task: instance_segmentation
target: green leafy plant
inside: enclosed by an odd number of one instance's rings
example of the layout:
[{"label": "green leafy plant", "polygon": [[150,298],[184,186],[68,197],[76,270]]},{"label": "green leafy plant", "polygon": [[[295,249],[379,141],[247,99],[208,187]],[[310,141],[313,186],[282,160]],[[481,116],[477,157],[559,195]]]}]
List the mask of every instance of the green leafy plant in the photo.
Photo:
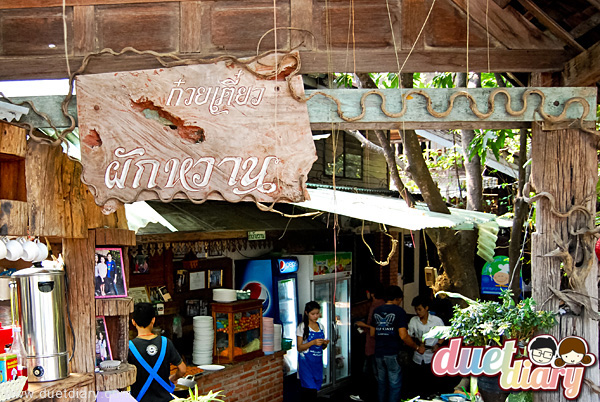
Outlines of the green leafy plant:
[{"label": "green leafy plant", "polygon": [[456,293],[444,292],[439,292],[453,298],[459,298],[466,302],[468,306],[464,309],[459,306],[454,306],[454,314],[451,320],[451,325],[446,327],[435,327],[422,337],[426,337],[446,338],[463,337],[463,344],[471,346],[502,346],[504,340],[516,339],[520,342],[527,343],[536,331],[548,330],[557,324],[555,313],[536,309],[534,300],[530,298],[523,300],[516,304],[513,299],[511,291],[503,291],[499,302],[493,301],[479,301],[473,300]]},{"label": "green leafy plant", "polygon": [[218,391],[214,393],[211,391],[205,395],[199,395],[198,387],[196,384],[194,392],[190,387],[189,392],[190,396],[187,398],[176,398],[171,401],[178,402],[223,402],[221,394],[222,391]]}]

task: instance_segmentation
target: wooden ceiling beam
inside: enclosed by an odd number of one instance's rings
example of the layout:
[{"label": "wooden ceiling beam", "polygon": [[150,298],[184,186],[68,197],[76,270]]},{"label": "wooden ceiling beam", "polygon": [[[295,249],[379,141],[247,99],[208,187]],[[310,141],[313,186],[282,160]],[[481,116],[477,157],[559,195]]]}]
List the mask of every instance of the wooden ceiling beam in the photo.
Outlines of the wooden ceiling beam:
[{"label": "wooden ceiling beam", "polygon": [[587,51],[576,56],[567,62],[561,74],[562,80],[564,86],[570,86],[574,87],[579,86],[595,86],[596,82],[600,81],[600,41],[588,49]]},{"label": "wooden ceiling beam", "polygon": [[571,35],[575,38],[579,38],[587,33],[591,30],[599,26],[600,24],[600,12],[593,15],[570,31],[570,35]]},{"label": "wooden ceiling beam", "polygon": [[[491,49],[489,56],[490,72],[560,72],[569,57],[563,49],[545,50],[521,50]],[[62,55],[44,56],[31,56],[0,57],[0,80],[54,79],[59,78],[67,78],[65,59]],[[404,68],[404,72],[430,72],[443,71],[450,72],[463,71],[466,67],[466,49],[446,49],[442,50],[414,50]],[[90,60],[84,74],[124,71],[129,71],[162,67],[153,56],[141,55],[125,55],[116,57],[107,55]],[[328,71],[345,72],[347,68],[345,61],[347,55],[345,51],[301,51],[301,73],[323,73]],[[357,51],[356,72],[366,72],[371,73],[397,71],[398,65],[395,53],[391,50],[371,50]],[[469,67],[471,71],[488,71],[488,54],[486,49],[469,49]],[[71,70],[75,71],[80,66],[83,57],[70,57]],[[220,54],[194,54],[179,55],[183,58],[209,58]],[[408,50],[398,51],[398,57],[402,62],[408,55]],[[248,57],[249,53],[229,52],[229,54],[238,57]]]},{"label": "wooden ceiling beam", "polygon": [[583,52],[587,50],[577,42],[572,36],[547,14],[531,0],[518,0],[520,4],[524,7],[533,15],[537,18],[539,22],[547,28],[555,35],[566,43],[571,47]]},{"label": "wooden ceiling beam", "polygon": [[[0,3],[0,10],[5,9],[41,8],[54,7],[62,7],[64,1],[60,0],[2,0]],[[84,6],[107,5],[120,5],[126,3],[155,3],[196,1],[194,0],[117,0],[65,0],[65,6],[69,7],[72,6]]]},{"label": "wooden ceiling beam", "polygon": [[600,0],[589,0],[587,1],[591,4],[599,10],[600,10]]}]

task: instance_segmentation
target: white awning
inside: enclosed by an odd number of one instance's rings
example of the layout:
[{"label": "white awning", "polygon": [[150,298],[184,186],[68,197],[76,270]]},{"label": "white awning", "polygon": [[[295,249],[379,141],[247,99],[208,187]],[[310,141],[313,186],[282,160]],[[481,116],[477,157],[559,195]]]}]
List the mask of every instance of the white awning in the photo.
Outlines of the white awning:
[{"label": "white awning", "polygon": [[410,208],[403,199],[358,193],[353,193],[320,188],[315,189],[311,188],[308,191],[312,200],[294,204],[304,208],[334,213],[362,220],[385,224],[389,226],[411,230],[419,230],[427,228],[447,227],[458,230],[472,230],[477,224],[496,220],[496,215],[454,208],[450,208],[451,215],[430,212],[424,203],[417,203],[416,208]]}]

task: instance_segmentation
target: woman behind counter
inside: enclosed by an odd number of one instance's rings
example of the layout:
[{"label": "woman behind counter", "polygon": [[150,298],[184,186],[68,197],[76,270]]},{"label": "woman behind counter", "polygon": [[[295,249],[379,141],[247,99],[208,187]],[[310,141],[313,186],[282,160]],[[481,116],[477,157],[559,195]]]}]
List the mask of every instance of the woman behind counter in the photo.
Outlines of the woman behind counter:
[{"label": "woman behind counter", "polygon": [[325,338],[323,329],[317,321],[320,317],[321,313],[320,305],[314,301],[310,301],[305,306],[303,317],[303,322],[298,326],[296,334],[297,336],[298,364],[298,374],[301,384],[300,401],[315,401],[317,397],[317,391],[321,389],[323,378],[323,351],[329,343]]}]

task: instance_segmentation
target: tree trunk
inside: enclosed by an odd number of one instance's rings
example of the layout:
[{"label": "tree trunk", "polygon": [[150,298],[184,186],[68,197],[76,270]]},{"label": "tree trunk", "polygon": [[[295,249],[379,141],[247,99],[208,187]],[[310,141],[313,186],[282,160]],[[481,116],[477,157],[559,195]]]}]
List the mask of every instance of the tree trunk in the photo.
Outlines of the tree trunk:
[{"label": "tree trunk", "polygon": [[[595,236],[587,234],[573,234],[594,226],[593,220],[596,208],[597,158],[596,139],[589,134],[577,129],[565,129],[542,132],[540,125],[535,123],[532,132],[532,180],[537,193],[547,192],[555,198],[554,208],[564,214],[575,206],[584,206],[592,216],[577,212],[563,218],[552,212],[551,202],[547,199],[540,199],[536,205],[536,230],[532,237],[532,285],[533,297],[541,308],[557,312],[561,303],[550,288],[561,289],[563,274],[567,273],[571,289],[577,292],[569,294],[588,304],[579,315],[569,312],[557,317],[559,324],[548,332],[558,341],[568,336],[576,335],[587,341],[590,353],[598,356],[598,322],[592,319],[593,313],[598,311],[598,264],[594,252]],[[560,388],[553,392],[533,392],[535,402],[567,402]],[[591,366],[585,372],[585,380],[598,386],[600,374],[597,366]],[[587,385],[583,385],[578,401],[597,401],[598,397]],[[544,76],[536,75],[532,86],[541,86]]]},{"label": "tree trunk", "polygon": [[514,213],[512,229],[510,237],[509,250],[510,284],[510,288],[513,293],[513,297],[516,302],[519,299],[521,291],[520,284],[520,274],[522,266],[521,264],[517,267],[519,263],[523,240],[523,227],[529,212],[529,207],[528,203],[524,201],[524,196],[523,192],[525,184],[529,181],[529,174],[530,168],[526,169],[524,165],[528,159],[527,144],[527,130],[523,129],[520,132],[520,152],[518,162],[518,188],[514,203]]},{"label": "tree trunk", "polygon": [[[476,154],[470,157],[468,147],[475,136],[475,130],[460,130],[462,139],[462,147],[466,177],[467,186],[467,210],[483,211],[483,192],[482,171],[481,160],[480,156]],[[467,73],[457,73],[457,87],[467,87]],[[480,75],[477,74],[475,78],[477,87],[481,87],[481,82]]]}]

